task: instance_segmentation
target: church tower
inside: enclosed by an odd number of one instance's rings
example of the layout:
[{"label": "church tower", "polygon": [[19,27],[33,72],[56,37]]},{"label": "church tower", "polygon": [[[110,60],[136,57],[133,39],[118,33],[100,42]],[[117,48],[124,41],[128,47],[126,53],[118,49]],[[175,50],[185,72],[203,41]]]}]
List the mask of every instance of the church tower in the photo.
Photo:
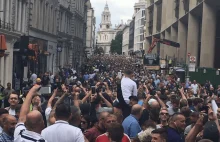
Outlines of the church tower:
[{"label": "church tower", "polygon": [[109,10],[109,8],[107,3],[107,1],[103,12],[102,13],[102,21],[101,19],[100,29],[103,30],[110,29],[112,25],[111,22],[111,14]]}]

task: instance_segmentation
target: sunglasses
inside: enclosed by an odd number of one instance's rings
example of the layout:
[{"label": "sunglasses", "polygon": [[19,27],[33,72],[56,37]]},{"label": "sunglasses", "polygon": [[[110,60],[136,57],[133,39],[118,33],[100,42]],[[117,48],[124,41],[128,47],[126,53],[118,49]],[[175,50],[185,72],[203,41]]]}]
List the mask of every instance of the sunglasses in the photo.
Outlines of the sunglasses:
[{"label": "sunglasses", "polygon": [[160,115],[170,115],[167,113],[160,113]]}]

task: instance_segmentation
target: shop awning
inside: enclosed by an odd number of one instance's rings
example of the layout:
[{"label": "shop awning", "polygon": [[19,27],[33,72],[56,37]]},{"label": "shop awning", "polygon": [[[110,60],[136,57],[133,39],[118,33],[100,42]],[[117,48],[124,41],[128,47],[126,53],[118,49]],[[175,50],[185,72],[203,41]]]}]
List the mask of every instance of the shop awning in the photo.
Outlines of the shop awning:
[{"label": "shop awning", "polygon": [[6,42],[5,35],[0,35],[0,50],[7,50]]}]

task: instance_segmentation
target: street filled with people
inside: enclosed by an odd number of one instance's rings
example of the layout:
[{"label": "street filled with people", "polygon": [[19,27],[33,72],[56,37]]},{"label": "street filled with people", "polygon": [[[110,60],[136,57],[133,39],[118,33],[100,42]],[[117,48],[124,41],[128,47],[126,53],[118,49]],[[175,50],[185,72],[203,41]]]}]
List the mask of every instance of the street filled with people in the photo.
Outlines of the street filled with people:
[{"label": "street filled with people", "polygon": [[[209,81],[205,82],[196,82],[196,80],[181,82],[178,76],[174,74],[170,75],[160,71],[150,71],[145,68],[134,58],[118,55],[101,55],[97,56],[93,56],[81,67],[80,71],[69,67],[60,67],[56,73],[47,72],[42,74],[38,74],[30,71],[29,80],[19,92],[15,91],[9,82],[6,87],[0,84],[0,142],[219,142],[220,138],[220,127],[219,123],[220,117],[220,86],[213,84]],[[42,88],[50,88],[48,93],[42,93]]]}]

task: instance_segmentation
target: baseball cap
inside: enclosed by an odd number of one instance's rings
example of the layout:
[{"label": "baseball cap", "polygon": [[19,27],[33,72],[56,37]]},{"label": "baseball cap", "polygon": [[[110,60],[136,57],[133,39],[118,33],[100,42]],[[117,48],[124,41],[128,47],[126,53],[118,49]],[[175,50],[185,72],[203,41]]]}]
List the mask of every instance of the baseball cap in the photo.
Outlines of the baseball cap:
[{"label": "baseball cap", "polygon": [[203,139],[208,139],[213,141],[214,142],[218,142],[219,138],[219,133],[216,123],[213,121],[209,121],[205,124],[204,128],[203,137]]}]

